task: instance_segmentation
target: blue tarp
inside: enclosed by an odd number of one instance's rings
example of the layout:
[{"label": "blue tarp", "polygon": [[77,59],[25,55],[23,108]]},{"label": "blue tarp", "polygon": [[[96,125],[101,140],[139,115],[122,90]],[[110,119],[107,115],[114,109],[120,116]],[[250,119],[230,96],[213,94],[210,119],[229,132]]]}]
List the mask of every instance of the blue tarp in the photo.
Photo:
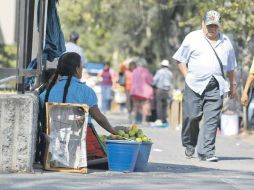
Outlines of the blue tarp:
[{"label": "blue tarp", "polygon": [[57,1],[55,0],[49,0],[48,3],[47,21],[46,28],[46,40],[45,47],[43,51],[43,52],[47,54],[47,60],[52,61],[56,58],[60,56],[66,50],[65,48],[65,44],[63,32],[62,32],[59,18],[57,12],[56,5]]},{"label": "blue tarp", "polygon": [[102,63],[96,63],[88,62],[90,63],[86,63],[84,67],[88,73],[97,74],[102,70],[103,70],[104,66],[104,64]]},{"label": "blue tarp", "polygon": [[[43,50],[42,57],[42,64],[44,65],[46,64],[46,60],[51,61],[58,57],[64,52],[65,52],[65,46],[64,37],[63,33],[61,29],[60,20],[58,15],[56,6],[57,0],[49,0],[48,3],[47,18],[46,27],[46,31],[45,46]],[[36,57],[27,67],[29,69],[36,69],[37,67],[38,62]],[[34,77],[30,77],[25,79],[25,86],[27,87],[34,83]],[[40,1],[38,4],[38,15],[40,15],[39,13],[40,7],[39,9]],[[39,18],[37,22],[38,24],[39,27]]]}]

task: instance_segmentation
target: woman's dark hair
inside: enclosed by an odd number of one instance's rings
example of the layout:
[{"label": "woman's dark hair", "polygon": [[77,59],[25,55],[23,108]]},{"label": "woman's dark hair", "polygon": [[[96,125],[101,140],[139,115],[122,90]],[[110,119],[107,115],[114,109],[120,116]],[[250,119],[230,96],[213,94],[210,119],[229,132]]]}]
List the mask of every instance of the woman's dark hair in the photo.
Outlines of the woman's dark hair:
[{"label": "woman's dark hair", "polygon": [[52,88],[56,82],[58,75],[64,76],[68,76],[67,82],[66,83],[64,89],[63,99],[62,102],[65,103],[68,90],[71,80],[72,76],[76,75],[77,73],[77,67],[78,69],[81,65],[81,59],[80,55],[74,52],[69,52],[65,53],[59,58],[57,68],[55,74],[55,75],[49,86],[45,96],[45,102],[49,101],[48,100],[49,95]]},{"label": "woman's dark hair", "polygon": [[106,61],[104,64],[104,66],[106,66],[110,67],[111,66],[109,61]]},{"label": "woman's dark hair", "polygon": [[55,74],[56,70],[55,68],[51,68],[46,70],[42,73],[42,83],[48,83],[51,81],[49,81],[51,77]]}]

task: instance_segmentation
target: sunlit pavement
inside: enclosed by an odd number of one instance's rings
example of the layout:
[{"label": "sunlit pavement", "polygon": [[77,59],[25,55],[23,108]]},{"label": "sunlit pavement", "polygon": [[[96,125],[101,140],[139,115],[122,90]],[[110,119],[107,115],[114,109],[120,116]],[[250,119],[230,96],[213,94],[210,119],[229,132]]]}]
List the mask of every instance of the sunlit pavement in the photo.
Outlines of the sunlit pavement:
[{"label": "sunlit pavement", "polygon": [[[180,131],[175,129],[169,128],[144,127],[140,126],[143,129],[144,133],[152,139],[153,144],[148,167],[146,172],[136,172],[130,173],[114,172],[106,170],[89,170],[89,173],[84,175],[67,173],[48,172],[38,169],[32,174],[21,174],[17,173],[9,174],[0,174],[0,190],[19,189],[33,190],[56,189],[67,190],[76,189],[107,189],[131,190],[142,189],[146,190],[190,189],[221,190],[233,189],[254,190],[254,145],[244,142],[238,137],[226,137],[218,134],[216,145],[216,154],[219,158],[219,162],[213,163],[198,160],[198,158],[186,159],[184,155],[184,148],[182,148],[180,138]],[[117,113],[111,113],[106,115],[113,126],[120,125],[128,125],[127,114]],[[108,134],[105,130],[95,125],[99,134]]]}]

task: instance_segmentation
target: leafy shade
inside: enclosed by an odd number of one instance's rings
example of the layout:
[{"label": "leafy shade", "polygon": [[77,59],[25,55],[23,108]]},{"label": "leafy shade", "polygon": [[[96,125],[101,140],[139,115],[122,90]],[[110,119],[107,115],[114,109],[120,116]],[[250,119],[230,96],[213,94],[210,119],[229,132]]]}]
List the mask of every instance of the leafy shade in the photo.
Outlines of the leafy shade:
[{"label": "leafy shade", "polygon": [[200,28],[202,18],[206,11],[211,9],[218,10],[222,15],[222,28],[223,32],[231,36],[237,51],[239,62],[246,64],[249,63],[253,53],[254,13],[254,2],[249,0],[212,0],[210,1],[202,0],[109,0],[70,0],[66,1],[60,1],[59,11],[63,30],[67,41],[69,33],[74,30],[80,33],[80,38],[79,43],[84,49],[89,60],[96,61],[112,61],[114,65],[119,63],[127,57],[136,55],[145,57],[150,64],[157,64],[163,59],[170,59],[175,51],[179,46],[186,34],[192,30]]},{"label": "leafy shade", "polygon": [[12,68],[16,67],[16,61],[17,51],[17,47],[14,45],[0,45],[0,67],[12,67]]}]

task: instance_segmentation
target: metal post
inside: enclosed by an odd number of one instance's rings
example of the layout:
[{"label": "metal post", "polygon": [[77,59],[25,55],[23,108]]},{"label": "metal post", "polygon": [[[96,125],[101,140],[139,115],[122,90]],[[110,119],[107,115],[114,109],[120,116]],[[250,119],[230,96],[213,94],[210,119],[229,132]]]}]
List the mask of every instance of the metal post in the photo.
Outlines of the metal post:
[{"label": "metal post", "polygon": [[32,53],[33,37],[33,33],[34,27],[33,29],[34,23],[34,13],[35,5],[34,7],[35,3],[34,0],[29,0],[28,10],[29,10],[27,15],[28,17],[28,25],[27,40],[28,40],[27,45],[27,58],[26,56],[27,62],[25,64],[26,68],[28,65],[31,61]]},{"label": "metal post", "polygon": [[32,36],[31,34],[33,30],[33,20],[34,4],[33,0],[18,0],[18,16],[19,14],[18,21],[18,47],[17,52],[18,50],[17,63],[18,74],[17,77],[17,89],[18,93],[23,93],[25,92],[24,85],[24,76],[21,77],[19,74],[20,71],[26,68],[27,64],[31,61],[31,54],[32,40]]},{"label": "metal post", "polygon": [[[48,0],[40,0],[39,3],[39,12],[40,10],[39,19],[39,36],[38,49],[37,62],[38,60],[37,67],[37,73],[42,73],[42,71],[44,68],[42,66],[42,55],[45,42],[46,26],[47,16],[46,11],[47,13]],[[40,75],[36,78],[35,83],[35,87],[38,87],[40,84],[41,79],[40,78],[41,75]]]},{"label": "metal post", "polygon": [[[27,36],[23,34],[27,33],[25,32],[26,24],[25,16],[27,0],[18,0],[17,5],[18,3],[18,13],[19,17],[18,24],[18,37],[17,44],[18,42],[17,49],[17,69],[23,69],[24,67],[24,57],[25,57],[24,44],[26,40],[25,37]],[[23,77],[19,77],[19,75],[17,75],[17,82],[16,87],[19,94],[21,92],[24,93]]]}]

